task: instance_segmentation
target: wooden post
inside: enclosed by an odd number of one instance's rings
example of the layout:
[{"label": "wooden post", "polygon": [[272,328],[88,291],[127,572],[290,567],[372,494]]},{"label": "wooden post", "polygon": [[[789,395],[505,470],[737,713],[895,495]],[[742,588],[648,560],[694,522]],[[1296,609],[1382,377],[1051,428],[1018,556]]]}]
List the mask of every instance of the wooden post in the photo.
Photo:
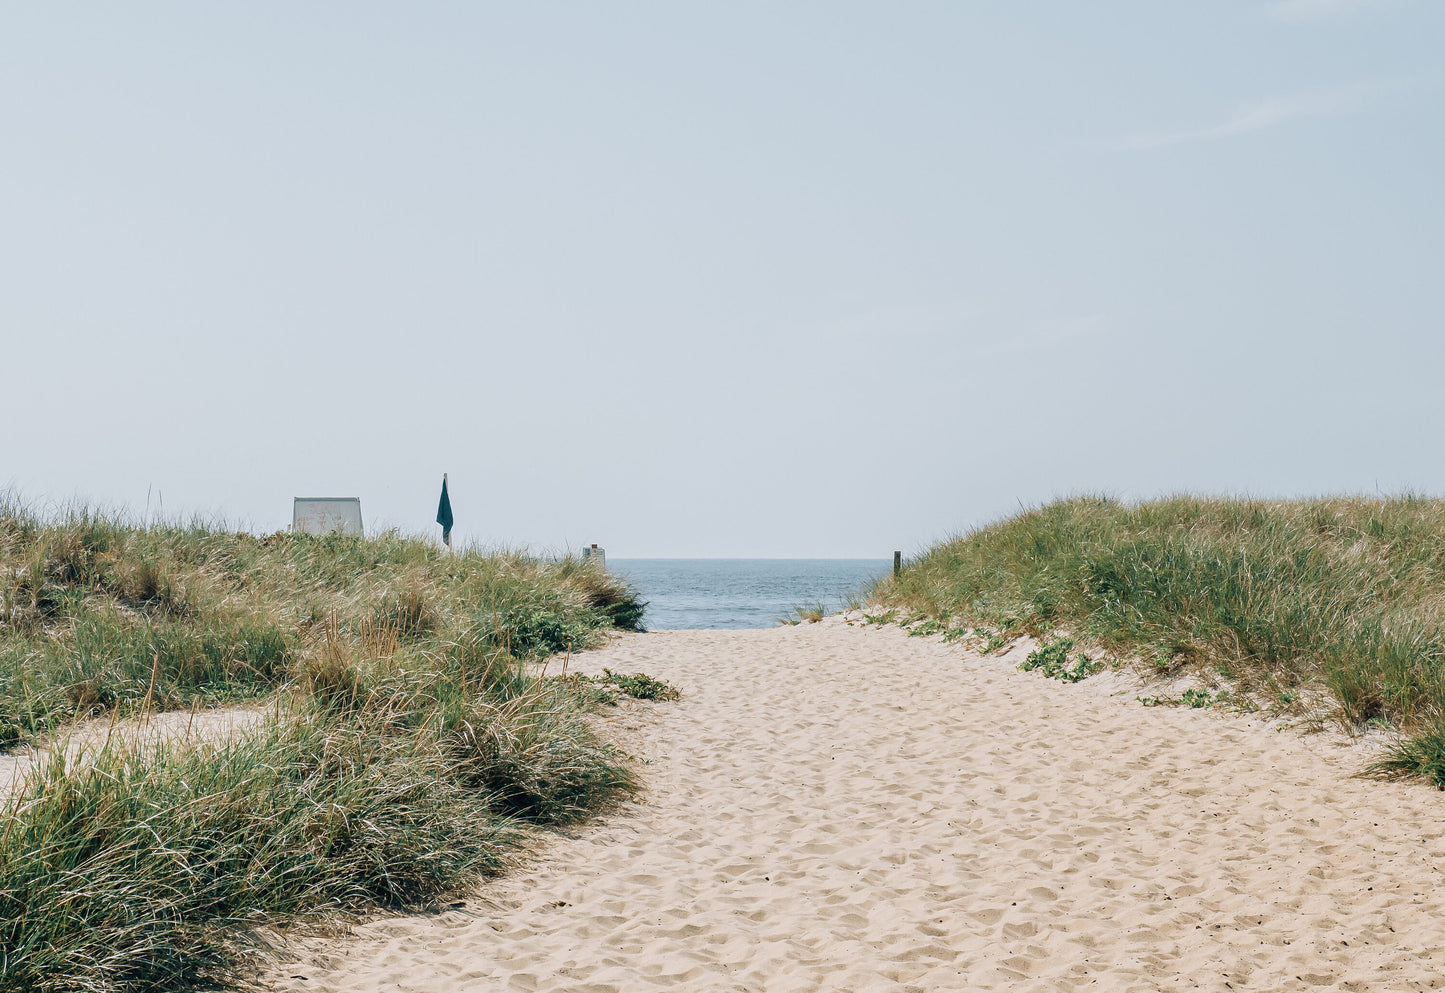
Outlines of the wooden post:
[{"label": "wooden post", "polygon": [[893,573],[896,578],[901,572],[901,551],[895,550],[893,554]]}]

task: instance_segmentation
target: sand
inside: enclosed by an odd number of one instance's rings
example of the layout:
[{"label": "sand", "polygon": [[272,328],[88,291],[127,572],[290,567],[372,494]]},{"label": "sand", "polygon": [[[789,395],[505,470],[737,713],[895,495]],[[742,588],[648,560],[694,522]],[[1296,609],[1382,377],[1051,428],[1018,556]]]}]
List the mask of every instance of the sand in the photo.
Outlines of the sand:
[{"label": "sand", "polygon": [[24,787],[27,775],[59,749],[64,749],[72,762],[93,756],[107,744],[141,748],[161,744],[175,745],[203,741],[215,743],[259,725],[266,715],[265,706],[258,703],[251,706],[155,713],[118,720],[102,717],[80,722],[69,728],[60,737],[0,755],[0,800],[13,796]]},{"label": "sand", "polygon": [[647,795],[596,823],[557,836],[515,874],[483,883],[476,895],[446,913],[375,920],[343,938],[295,939],[263,983],[280,990],[551,991],[1175,990],[1428,990],[1445,974],[1441,883],[1443,796],[1429,787],[1357,779],[1361,753],[1245,718],[1197,710],[1141,707],[1125,685],[1104,675],[1072,686],[1014,670],[1024,648],[991,659],[892,629],[862,628],[829,619],[820,624],[746,632],[663,632],[627,637],[579,659],[584,669],[644,670],[680,685],[686,697],[677,704],[631,704],[619,718],[646,762]]}]

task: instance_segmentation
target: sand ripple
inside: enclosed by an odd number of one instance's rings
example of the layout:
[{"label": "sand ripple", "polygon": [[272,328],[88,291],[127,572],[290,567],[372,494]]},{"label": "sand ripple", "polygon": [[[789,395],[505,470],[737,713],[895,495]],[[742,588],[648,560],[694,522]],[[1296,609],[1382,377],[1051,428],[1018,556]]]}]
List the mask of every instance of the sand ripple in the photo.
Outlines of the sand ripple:
[{"label": "sand ripple", "polygon": [[681,686],[683,703],[631,707],[650,788],[646,800],[554,842],[521,872],[487,884],[480,895],[444,915],[383,919],[358,928],[353,938],[301,941],[265,982],[284,990],[728,991],[999,990],[1406,990],[1434,988],[1445,970],[1440,876],[1444,799],[1428,788],[1353,780],[1360,756],[1254,722],[1197,711],[1143,707],[1101,680],[1069,686],[1013,670],[1017,658],[985,659],[892,629],[853,628],[831,619],[821,624],[756,632],[664,632],[629,637],[584,658],[586,669],[644,670]]}]

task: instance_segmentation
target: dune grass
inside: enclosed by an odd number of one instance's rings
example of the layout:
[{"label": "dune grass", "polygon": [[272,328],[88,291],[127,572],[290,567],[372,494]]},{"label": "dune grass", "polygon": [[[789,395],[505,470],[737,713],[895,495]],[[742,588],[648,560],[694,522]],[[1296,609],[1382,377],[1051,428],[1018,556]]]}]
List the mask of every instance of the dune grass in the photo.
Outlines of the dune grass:
[{"label": "dune grass", "polygon": [[5,803],[0,837],[0,990],[105,991],[228,985],[258,930],[423,903],[504,866],[533,826],[574,822],[630,793],[637,783],[628,759],[598,737],[588,712],[599,700],[577,681],[547,677],[530,661],[594,645],[608,626],[638,627],[643,607],[628,587],[590,565],[467,552],[451,558],[427,543],[388,534],[372,540],[280,534],[262,538],[200,527],[137,527],[83,511],[46,522],[11,506],[0,515],[0,705],[7,743],[30,741],[80,717],[268,697],[267,718],[258,730],[211,745],[109,744],[78,756],[58,748]]},{"label": "dune grass", "polygon": [[779,619],[779,623],[783,625],[795,626],[804,623],[819,623],[829,612],[826,605],[820,600],[808,604],[794,606],[793,617],[785,616]]},{"label": "dune grass", "polygon": [[587,648],[609,627],[639,629],[644,605],[624,582],[577,559],[550,563],[518,554],[486,555],[470,551],[451,557],[430,543],[390,533],[372,539],[280,533],[264,537],[194,525],[140,527],[83,509],[46,521],[16,505],[0,503],[0,748],[22,743],[83,715],[138,707],[179,708],[264,696],[292,678],[303,655],[314,649],[323,623],[332,622],[350,648],[371,650],[380,631],[397,640],[392,655],[498,651],[527,659]]},{"label": "dune grass", "polygon": [[1349,728],[1384,726],[1399,732],[1399,742],[1377,772],[1423,776],[1445,789],[1445,501],[1421,498],[1264,501],[1179,497],[1135,505],[1098,497],[1065,500],[1008,518],[932,549],[874,587],[873,600],[956,630],[961,624],[991,627],[1000,641],[1017,634],[1052,635],[1057,629],[1162,674],[1201,669],[1234,687],[1231,699],[1287,711],[1312,694],[1328,703],[1329,716]]}]

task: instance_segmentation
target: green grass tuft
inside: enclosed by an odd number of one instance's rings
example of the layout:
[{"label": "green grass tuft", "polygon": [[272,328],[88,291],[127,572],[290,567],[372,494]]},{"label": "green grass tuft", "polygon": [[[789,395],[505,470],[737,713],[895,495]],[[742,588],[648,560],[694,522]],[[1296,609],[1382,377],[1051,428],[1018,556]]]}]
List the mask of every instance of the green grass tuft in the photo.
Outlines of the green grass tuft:
[{"label": "green grass tuft", "polygon": [[1369,771],[1384,778],[1415,777],[1422,778],[1445,791],[1445,732],[1427,732],[1399,742],[1391,750],[1387,757],[1372,765]]},{"label": "green grass tuft", "polygon": [[820,623],[828,613],[826,605],[820,601],[809,604],[794,607],[794,616],[781,618],[779,623],[794,626],[803,623]]}]

